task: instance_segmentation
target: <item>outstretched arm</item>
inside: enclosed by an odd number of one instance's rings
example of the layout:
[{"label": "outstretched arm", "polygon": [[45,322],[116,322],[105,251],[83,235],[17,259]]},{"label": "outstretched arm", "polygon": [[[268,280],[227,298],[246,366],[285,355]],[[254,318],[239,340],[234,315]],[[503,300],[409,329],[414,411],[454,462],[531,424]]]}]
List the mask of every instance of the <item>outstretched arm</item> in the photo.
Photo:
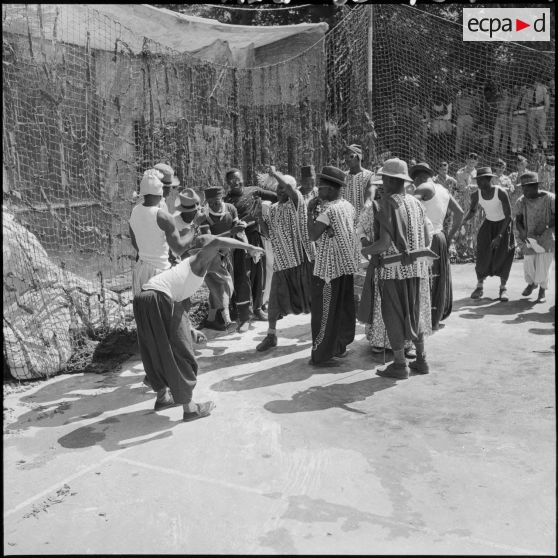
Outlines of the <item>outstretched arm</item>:
[{"label": "outstretched arm", "polygon": [[215,257],[220,249],[226,248],[239,249],[244,249],[251,255],[264,254],[266,250],[232,238],[219,237],[211,235],[202,235],[196,239],[196,244],[201,246],[200,251],[190,258],[190,265],[193,272],[197,275],[201,276],[206,273],[210,263]]}]

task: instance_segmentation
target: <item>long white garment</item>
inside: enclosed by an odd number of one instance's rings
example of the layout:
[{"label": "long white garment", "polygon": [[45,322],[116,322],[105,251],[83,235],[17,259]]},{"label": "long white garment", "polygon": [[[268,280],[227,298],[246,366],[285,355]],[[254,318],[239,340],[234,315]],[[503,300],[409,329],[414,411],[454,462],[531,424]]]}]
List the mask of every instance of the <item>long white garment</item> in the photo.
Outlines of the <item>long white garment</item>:
[{"label": "long white garment", "polygon": [[554,254],[549,252],[524,256],[524,273],[526,284],[534,284],[546,290],[548,286],[551,267],[554,259]]}]

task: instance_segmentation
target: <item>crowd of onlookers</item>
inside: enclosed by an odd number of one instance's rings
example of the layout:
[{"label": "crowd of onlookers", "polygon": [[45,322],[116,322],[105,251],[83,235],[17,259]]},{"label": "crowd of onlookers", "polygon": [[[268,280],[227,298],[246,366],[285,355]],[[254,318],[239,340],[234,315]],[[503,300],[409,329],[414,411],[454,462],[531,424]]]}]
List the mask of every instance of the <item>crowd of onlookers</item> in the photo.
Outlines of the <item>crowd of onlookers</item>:
[{"label": "crowd of onlookers", "polygon": [[[524,155],[517,154],[513,172],[508,172],[507,164],[502,157],[493,162],[488,161],[482,164],[479,155],[475,153],[469,153],[466,159],[466,164],[457,170],[454,177],[450,170],[450,164],[446,161],[441,161],[437,168],[437,174],[434,178],[434,182],[444,185],[456,199],[466,212],[469,208],[471,193],[477,189],[476,178],[476,170],[478,166],[485,166],[491,164],[496,176],[492,178],[492,183],[505,189],[509,195],[512,208],[522,194],[520,179],[521,175],[535,169],[539,174],[540,189],[555,193],[555,155],[546,155],[542,161],[533,160],[531,164]],[[475,253],[475,232],[478,228],[479,223],[473,220],[467,227],[463,234],[459,236],[451,250],[453,258],[460,261],[473,258]],[[529,168],[532,164],[538,168]]]},{"label": "crowd of onlookers", "polygon": [[490,152],[494,158],[546,151],[554,146],[555,92],[554,77],[546,82],[538,78],[531,84],[497,87],[493,82],[481,87],[463,87],[453,99],[441,91],[433,95],[429,103],[412,105],[405,100],[399,108],[393,103],[385,118],[379,118],[378,127],[381,136],[391,137],[390,151],[425,161],[428,153],[435,153],[444,158],[454,157],[460,159],[469,151]]}]

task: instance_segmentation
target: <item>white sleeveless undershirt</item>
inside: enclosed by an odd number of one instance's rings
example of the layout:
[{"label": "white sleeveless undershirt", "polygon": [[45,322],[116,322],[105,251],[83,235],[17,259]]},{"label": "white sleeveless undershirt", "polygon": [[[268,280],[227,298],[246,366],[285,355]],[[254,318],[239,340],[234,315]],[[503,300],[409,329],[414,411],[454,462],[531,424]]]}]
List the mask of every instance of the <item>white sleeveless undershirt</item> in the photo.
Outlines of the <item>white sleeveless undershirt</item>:
[{"label": "white sleeveless undershirt", "polygon": [[434,234],[439,233],[443,230],[443,225],[450,199],[450,195],[446,188],[429,180],[429,184],[435,189],[435,195],[429,201],[423,201],[427,217],[428,217],[432,224]]},{"label": "white sleeveless undershirt", "polygon": [[143,205],[137,205],[132,211],[129,223],[135,236],[137,245],[139,250],[139,259],[152,265],[159,269],[166,269],[170,268],[169,257],[169,248],[164,231],[160,229],[157,223],[157,213],[161,208],[157,206],[151,207],[147,207]]},{"label": "white sleeveless undershirt", "polygon": [[492,198],[486,201],[482,196],[480,189],[478,191],[479,199],[479,203],[484,210],[486,215],[487,220],[496,222],[501,221],[505,219],[505,215],[503,209],[502,202],[500,201],[498,193],[501,188],[497,186],[494,186],[494,194]]},{"label": "white sleeveless undershirt", "polygon": [[204,280],[204,276],[198,276],[191,270],[190,261],[191,258],[187,258],[175,266],[152,277],[148,282],[143,285],[142,290],[155,290],[166,294],[175,301],[179,302],[191,297],[202,284]]}]

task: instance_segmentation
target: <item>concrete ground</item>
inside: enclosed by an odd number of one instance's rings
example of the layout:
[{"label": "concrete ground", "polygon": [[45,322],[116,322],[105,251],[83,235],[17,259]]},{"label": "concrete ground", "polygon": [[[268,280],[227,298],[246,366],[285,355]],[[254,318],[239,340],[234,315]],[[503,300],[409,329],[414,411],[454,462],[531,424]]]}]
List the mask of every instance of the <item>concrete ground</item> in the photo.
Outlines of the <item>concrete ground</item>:
[{"label": "concrete ground", "polygon": [[472,264],[453,266],[455,309],[443,328],[429,339],[427,347],[432,373],[397,382],[374,375],[383,358],[371,355],[360,324],[349,356],[338,368],[318,370],[307,366],[311,342],[308,315],[282,320],[278,348],[262,356],[253,349],[265,333],[266,324],[257,322],[246,335],[215,336],[199,353],[200,371],[196,396],[199,401],[211,399],[218,405],[210,418],[182,424],[180,407],[154,414],[154,395],[142,387],[143,369],[138,356],[109,374],[60,376],[5,398],[4,475],[4,554],[128,553],[343,554],[556,554],[556,434],[553,315],[554,286],[545,305],[523,297],[522,261],[516,261],[509,284],[510,303],[497,303],[497,278],[488,280],[482,301],[468,298],[476,283]]}]

